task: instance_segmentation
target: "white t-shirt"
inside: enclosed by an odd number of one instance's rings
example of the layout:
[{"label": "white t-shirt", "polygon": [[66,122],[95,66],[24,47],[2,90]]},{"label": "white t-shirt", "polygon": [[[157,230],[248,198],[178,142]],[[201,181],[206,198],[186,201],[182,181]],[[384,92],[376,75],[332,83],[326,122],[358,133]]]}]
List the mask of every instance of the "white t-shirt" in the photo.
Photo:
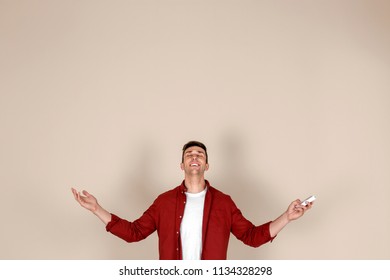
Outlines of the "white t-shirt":
[{"label": "white t-shirt", "polygon": [[202,228],[203,216],[204,202],[207,188],[201,192],[197,193],[185,193],[187,198],[182,222],[180,230],[181,236],[182,250],[183,260],[200,260],[201,256],[202,246]]}]

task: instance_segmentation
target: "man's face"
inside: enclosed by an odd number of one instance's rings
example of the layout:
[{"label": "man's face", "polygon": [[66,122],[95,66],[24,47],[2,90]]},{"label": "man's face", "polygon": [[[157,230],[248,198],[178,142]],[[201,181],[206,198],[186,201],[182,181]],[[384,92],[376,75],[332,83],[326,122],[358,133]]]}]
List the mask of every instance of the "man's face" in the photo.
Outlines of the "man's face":
[{"label": "man's face", "polygon": [[206,155],[205,151],[201,147],[195,146],[187,148],[184,152],[183,157],[183,161],[181,164],[181,169],[190,174],[195,174],[204,173],[209,167],[207,162],[206,164]]}]

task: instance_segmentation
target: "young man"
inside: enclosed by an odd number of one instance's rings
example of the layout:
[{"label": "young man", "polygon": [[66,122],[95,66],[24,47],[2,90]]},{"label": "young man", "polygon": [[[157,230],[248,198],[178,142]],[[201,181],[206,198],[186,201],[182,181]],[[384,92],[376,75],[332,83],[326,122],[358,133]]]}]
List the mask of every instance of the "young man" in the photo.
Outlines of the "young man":
[{"label": "young man", "polygon": [[109,212],[100,206],[95,197],[84,190],[82,195],[76,190],[72,188],[73,195],[80,205],[95,214],[106,226],[106,230],[128,242],[134,242],[142,240],[157,230],[159,239],[159,258],[167,260],[190,259],[211,259],[222,260],[227,258],[227,251],[229,239],[231,233],[244,243],[250,246],[256,247],[273,240],[276,236],[290,221],[300,218],[306,211],[312,207],[312,202],[303,207],[299,199],[292,202],[284,213],[274,220],[258,226],[254,225],[244,217],[233,201],[231,197],[212,187],[205,177],[205,172],[209,169],[207,149],[203,143],[196,141],[191,141],[183,146],[181,168],[184,173],[184,179],[181,185],[158,196],[151,206],[145,211],[141,217],[131,223]]}]

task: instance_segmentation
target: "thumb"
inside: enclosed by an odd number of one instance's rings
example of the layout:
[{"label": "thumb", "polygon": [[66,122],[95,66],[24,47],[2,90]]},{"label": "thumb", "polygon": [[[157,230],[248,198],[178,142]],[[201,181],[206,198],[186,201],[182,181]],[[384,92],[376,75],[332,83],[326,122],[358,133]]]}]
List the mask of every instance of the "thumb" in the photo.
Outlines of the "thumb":
[{"label": "thumb", "polygon": [[82,192],[85,196],[89,197],[93,196],[85,190],[82,191]]}]

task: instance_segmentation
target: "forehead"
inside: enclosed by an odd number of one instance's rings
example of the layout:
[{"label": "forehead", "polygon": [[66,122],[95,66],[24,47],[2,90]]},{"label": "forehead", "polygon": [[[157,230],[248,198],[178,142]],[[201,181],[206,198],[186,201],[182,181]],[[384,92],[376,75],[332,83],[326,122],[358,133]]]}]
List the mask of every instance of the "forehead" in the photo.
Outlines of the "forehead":
[{"label": "forehead", "polygon": [[188,148],[184,151],[185,154],[192,153],[201,153],[205,154],[205,150],[202,148],[197,146],[193,146]]}]

